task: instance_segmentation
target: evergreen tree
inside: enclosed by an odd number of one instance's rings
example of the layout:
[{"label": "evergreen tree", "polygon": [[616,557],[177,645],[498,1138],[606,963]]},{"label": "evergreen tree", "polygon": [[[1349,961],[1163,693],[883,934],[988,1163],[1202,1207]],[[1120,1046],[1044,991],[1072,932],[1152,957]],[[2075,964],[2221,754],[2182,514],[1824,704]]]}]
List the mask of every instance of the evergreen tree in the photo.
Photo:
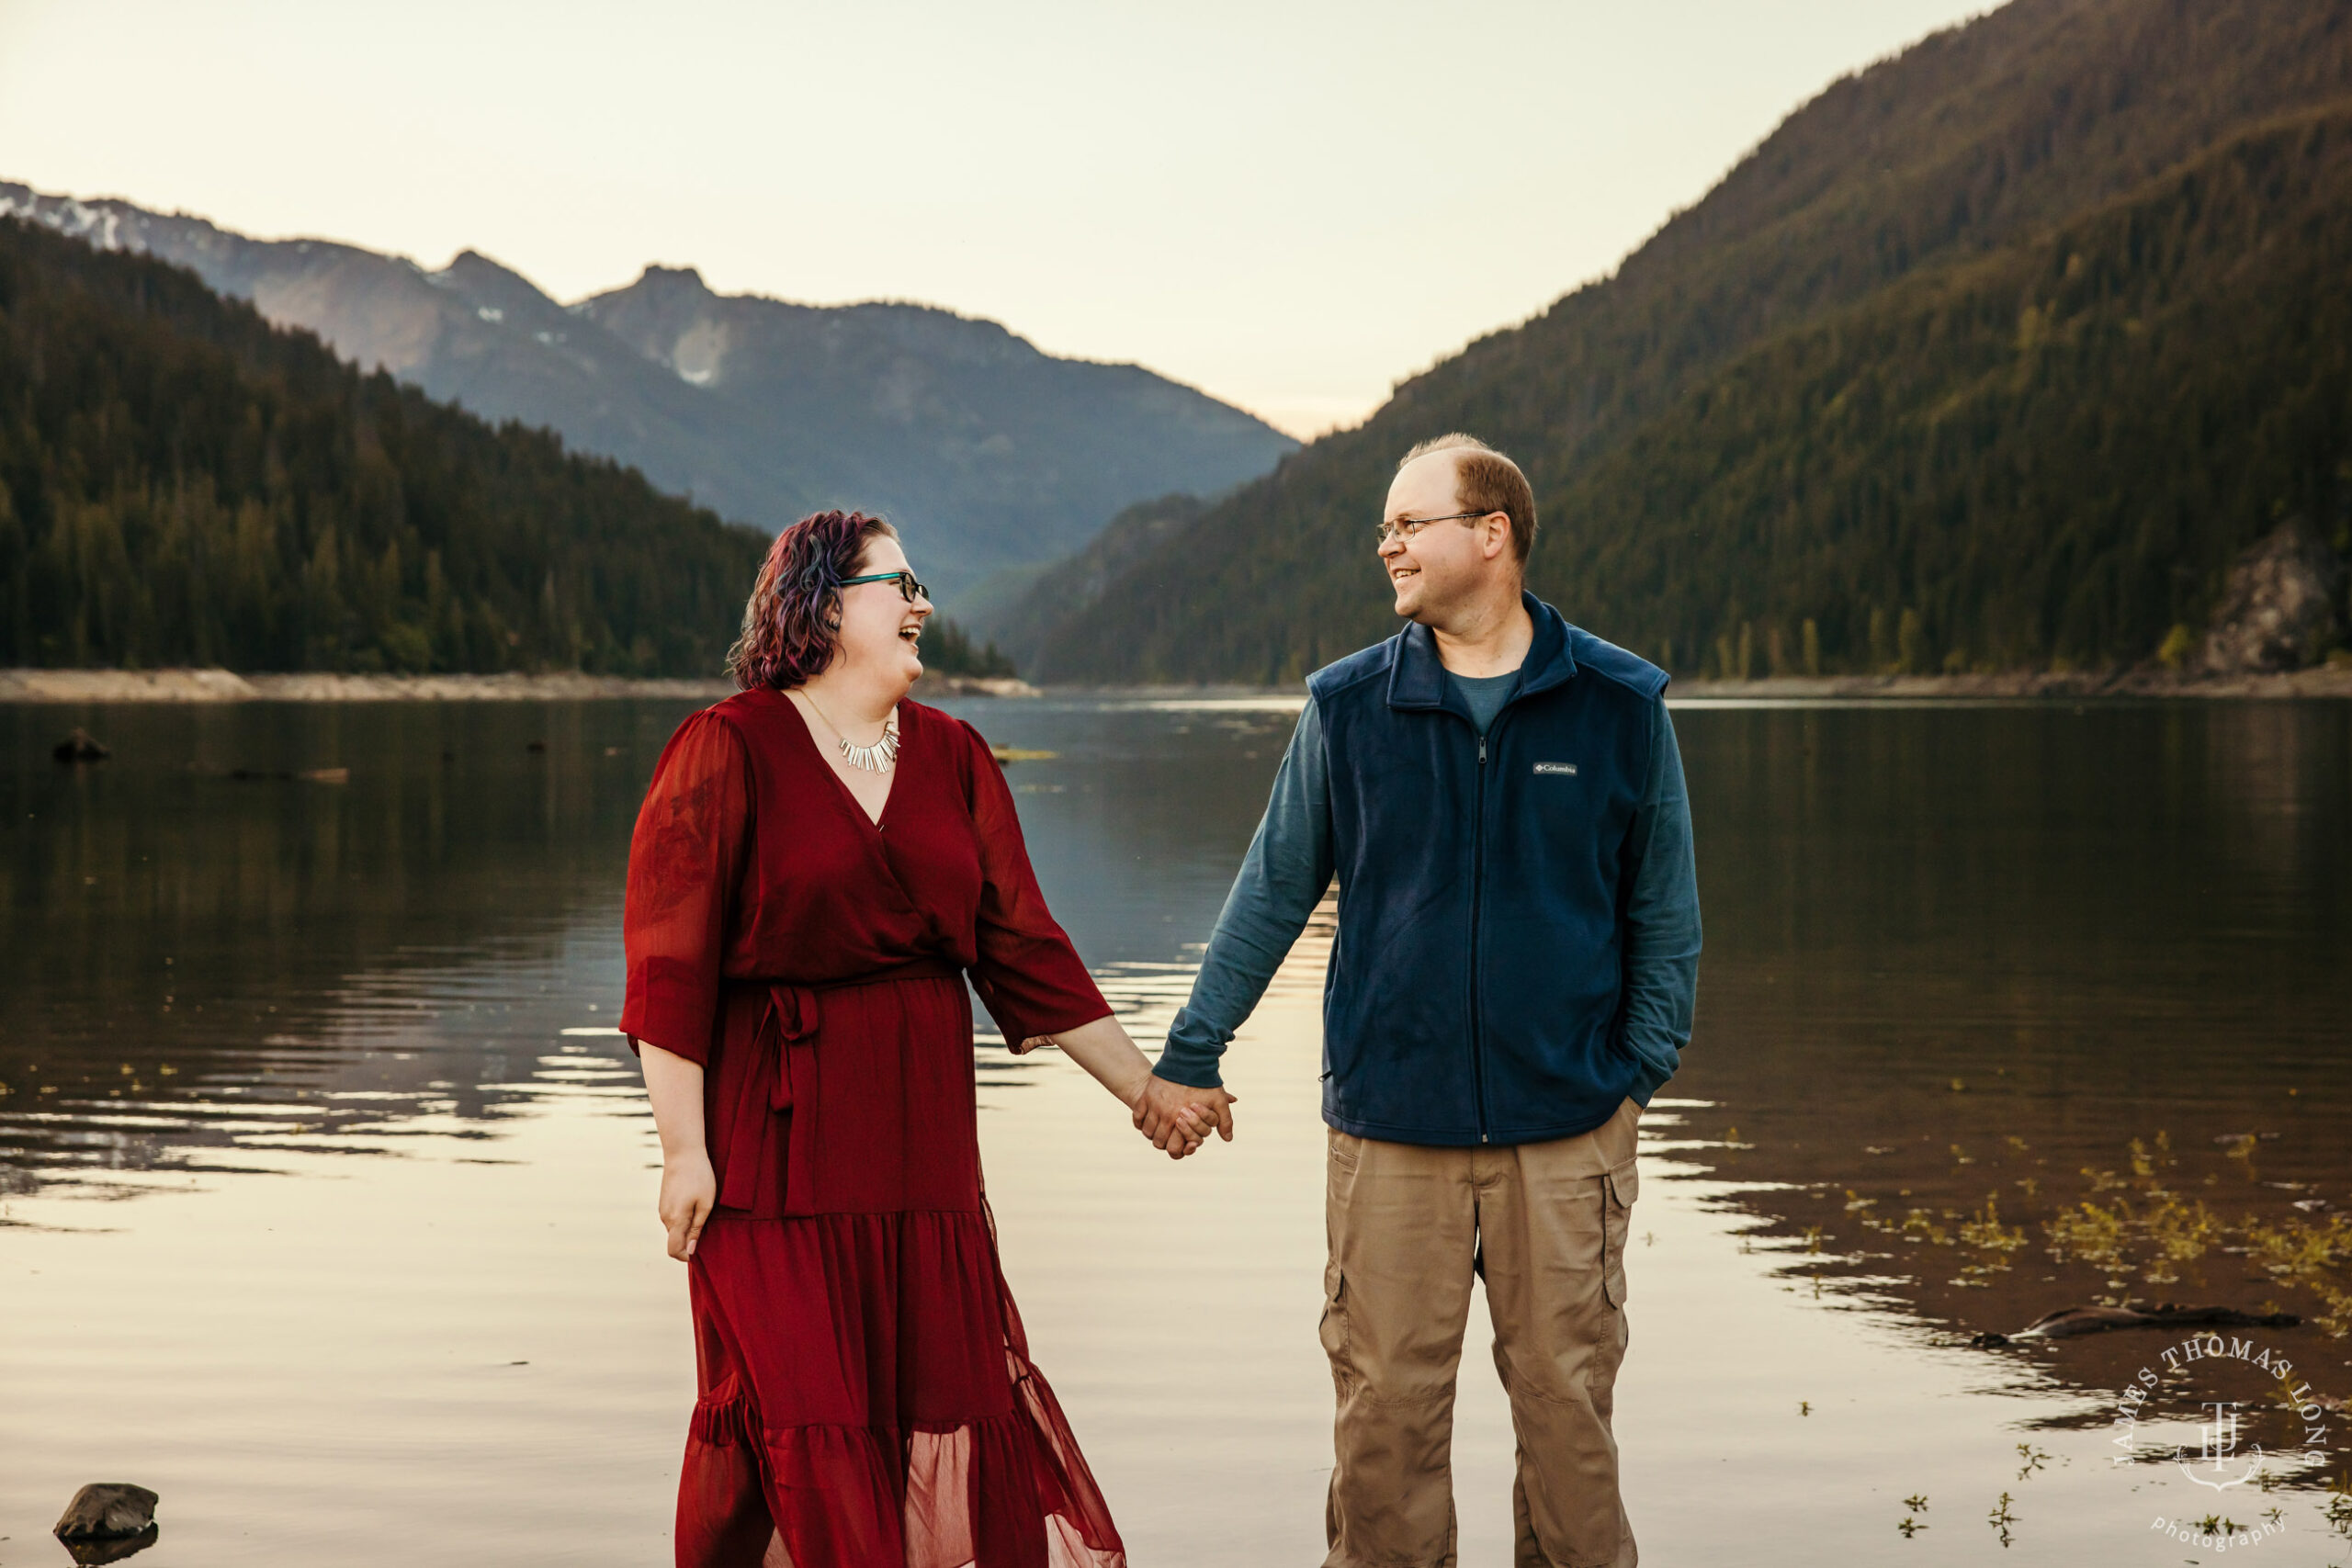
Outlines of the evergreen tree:
[{"label": "evergreen tree", "polygon": [[214,296],[193,275],[141,256],[101,252],[11,220],[0,227],[0,660],[45,666],[221,664],[243,670],[460,671],[558,668],[628,674],[716,674],[766,541],[650,488],[633,469],[567,453],[553,434],[512,424],[497,427],[337,360],[310,333],[273,329],[248,306]]}]

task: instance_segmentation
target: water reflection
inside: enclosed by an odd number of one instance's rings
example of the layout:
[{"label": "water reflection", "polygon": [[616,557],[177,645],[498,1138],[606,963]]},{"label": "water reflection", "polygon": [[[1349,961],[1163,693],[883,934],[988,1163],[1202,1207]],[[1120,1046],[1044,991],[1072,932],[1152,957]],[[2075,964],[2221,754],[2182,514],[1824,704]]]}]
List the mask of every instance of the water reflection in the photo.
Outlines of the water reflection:
[{"label": "water reflection", "polygon": [[150,1523],[143,1530],[132,1535],[102,1539],[76,1539],[62,1542],[74,1563],[79,1565],[107,1564],[123,1561],[156,1544],[160,1538],[160,1527]]},{"label": "water reflection", "polygon": [[[1766,1221],[1748,1244],[1784,1254],[1784,1272],[1853,1302],[1898,1310],[1928,1340],[2016,1328],[2064,1305],[2137,1299],[2299,1313],[2307,1326],[2279,1335],[2328,1392],[2346,1393],[2352,1252],[2352,1099],[2343,1080],[2346,1006],[2352,1001],[2352,728],[2343,708],[2250,705],[1925,711],[1726,711],[1685,716],[1709,921],[1699,1042],[1676,1089],[1706,1100],[1690,1136],[1664,1145],[1712,1173],[1758,1184],[1734,1201]],[[2141,1367],[2158,1335],[2116,1334],[2005,1352],[2078,1388],[2116,1389]],[[2109,1413],[2097,1405],[2049,1417],[2055,1424],[2100,1425]],[[2271,1410],[2264,1437],[2283,1437],[2292,1418]]]},{"label": "water reflection", "polygon": [[[381,1156],[421,1135],[483,1140],[548,1086],[634,1074],[616,1039],[595,1023],[617,1008],[616,926],[628,832],[646,777],[684,705],[608,704],[0,709],[8,761],[0,784],[0,893],[7,944],[0,1001],[0,1195],[69,1182],[87,1192],[136,1190],[123,1177],[254,1170],[288,1147]],[[1115,1004],[1142,1029],[1166,1024],[1251,827],[1291,716],[1281,706],[1191,722],[1148,709],[989,704],[994,738],[1057,754],[1014,769],[1039,867]],[[79,722],[114,749],[105,764],[62,768],[49,759],[51,734]],[[978,1068],[990,1082],[1017,1083],[1036,1066],[989,1049]]]},{"label": "water reflection", "polygon": [[[1795,1198],[1768,1207],[1815,1269],[1880,1292],[1897,1278],[1923,1323],[2013,1329],[2063,1299],[2242,1287],[2201,1266],[2177,1280],[2079,1265],[1905,1262],[1928,1229],[1952,1235],[1967,1218],[2030,1229],[2089,1194],[2082,1171],[2121,1169],[2131,1139],[2170,1139],[2168,1179],[2230,1211],[2284,1222],[2343,1203],[2352,1098],[2335,1088],[2352,938],[2352,728],[2340,707],[2248,705],[1682,710],[1710,930],[1698,1043],[1677,1089],[1713,1106],[1707,1135],[1672,1143],[1709,1169],[1781,1183]],[[422,1127],[481,1140],[543,1088],[628,1071],[604,1019],[616,1004],[612,922],[641,783],[683,705],[614,704],[0,709],[11,742],[0,781],[0,899],[8,931],[0,1028],[0,1177],[17,1190],[128,1171],[235,1169],[288,1140],[345,1153],[387,1153]],[[1039,872],[1085,953],[1140,1035],[1165,1024],[1257,818],[1293,704],[983,704],[992,739],[1055,754],[1013,770]],[[105,765],[57,767],[47,742],[79,721],[116,750]],[[347,784],[232,780],[236,772],[348,771]],[[984,1049],[983,1075],[1017,1084],[1030,1065]],[[1876,1225],[1918,1217],[1891,1247]]]},{"label": "water reflection", "polygon": [[[64,716],[44,708],[0,708],[9,761],[0,778],[0,909],[6,919],[6,981],[0,993],[0,1178],[19,1192],[60,1178],[103,1185],[109,1172],[237,1168],[228,1152],[303,1136],[321,1148],[379,1149],[415,1117],[492,1124],[541,1076],[572,1072],[546,1026],[550,1010],[566,1014],[583,955],[601,962],[600,912],[612,909],[641,779],[680,710],[653,705],[387,706],[115,707],[75,716],[115,750],[104,764],[57,767],[42,744]],[[347,783],[231,776],[348,769]]]},{"label": "water reflection", "polygon": [[[1770,1331],[1793,1348],[1823,1323],[1868,1325],[1961,1393],[1999,1389],[2029,1448],[2094,1431],[2155,1340],[2133,1332],[1977,1352],[1965,1340],[2073,1304],[2134,1299],[2296,1312],[2305,1325],[2278,1335],[2324,1395],[2352,1389],[2352,1340],[2331,1337],[2352,1255],[2352,1089],[2342,1070],[2352,934],[2352,716],[2337,705],[1682,709],[1677,715],[1694,794],[1708,930],[1697,1043],[1643,1130],[1659,1199],[1644,1306],[1680,1353],[1648,1396],[1701,1407],[1699,1344],[1762,1330],[1681,1321],[1758,1269],[1804,1308]],[[335,1202],[254,1199],[235,1173],[268,1173],[280,1191],[405,1159],[402,1187],[514,1222],[504,1193],[610,1168],[635,1182],[650,1158],[633,1066],[608,1027],[618,1001],[617,907],[629,822],[680,704],[0,710],[8,746],[0,785],[0,1224],[55,1233],[126,1224],[119,1209],[53,1199],[196,1191],[187,1201],[334,1213]],[[1257,1456],[1318,1448],[1328,1393],[1315,1353],[1314,1009],[1329,908],[1232,1062],[1251,1145],[1182,1168],[1204,1208],[1182,1221],[1064,1064],[980,1047],[992,1176],[1024,1300],[1064,1393],[1136,1419],[1136,1468],[1231,1465],[1216,1418],[1133,1382],[1134,1348],[1218,1327]],[[1056,753],[1012,771],[1040,877],[1115,1005],[1148,1039],[1180,1004],[1289,731],[1293,705],[1044,702],[968,707],[998,743]],[[1234,1303],[1298,1261],[1306,1322],[1227,1323]],[[470,1314],[514,1238],[488,1235],[448,1279],[440,1331]],[[1865,1403],[1843,1326],[1788,1359]],[[61,768],[48,747],[78,722],[114,749],[107,763]],[[196,1263],[171,1288],[232,1303],[249,1277]],[[1805,1482],[1751,1454],[1742,1475],[1760,1507]],[[1876,1427],[1838,1461],[1897,1486]],[[590,1288],[571,1251],[543,1260],[550,1293]],[[1204,1454],[1170,1462],[1160,1424],[1191,1419]],[[1810,1415],[1770,1450],[1814,1453],[1829,1430]],[[1181,1246],[1189,1282],[1135,1292]],[[1148,1235],[1129,1211],[1177,1225],[1179,1243]],[[1046,1243],[1058,1234],[1097,1238],[1065,1257]]]}]

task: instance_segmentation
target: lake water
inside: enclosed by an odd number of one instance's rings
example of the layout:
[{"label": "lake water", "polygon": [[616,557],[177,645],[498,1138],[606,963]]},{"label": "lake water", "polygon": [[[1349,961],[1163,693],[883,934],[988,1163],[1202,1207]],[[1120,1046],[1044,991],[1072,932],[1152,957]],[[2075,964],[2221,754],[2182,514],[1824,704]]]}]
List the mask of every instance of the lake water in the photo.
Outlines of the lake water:
[{"label": "lake water", "polygon": [[[1676,709],[1694,797],[1708,938],[1696,1043],[1645,1122],[1619,1424],[1629,1506],[1648,1563],[2177,1563],[2217,1556],[2151,1524],[2216,1517],[2255,1529],[2259,1563],[2352,1563],[2349,1421],[2324,1405],[2319,1438],[2239,1359],[2182,1360],[2177,1329],[1982,1350],[1966,1341],[2064,1306],[2131,1298],[2298,1313],[2301,1326],[2232,1330],[2331,1397],[2352,1392],[2352,707],[2317,705],[1864,707],[1691,704]],[[673,1487],[693,1385],[684,1283],[652,1217],[657,1156],[631,1059],[609,1030],[621,997],[617,917],[628,831],[646,776],[682,705],[619,703],[0,709],[0,1566],[66,1562],[47,1529],[80,1483],[129,1479],[164,1495],[152,1565],[666,1563]],[[1322,1254],[1317,998],[1328,920],[1309,934],[1228,1059],[1241,1138],[1170,1167],[1070,1063],[978,1052],[984,1153],[1012,1287],[1139,1565],[1317,1562],[1332,1393],[1316,1338]],[[955,704],[998,743],[1057,753],[1011,768],[1037,867],[1057,911],[1148,1049],[1182,998],[1293,723],[1293,704],[1044,701]],[[1455,1445],[1464,1564],[1509,1562],[1510,1433],[1475,1305]],[[2228,1469],[2200,1462],[2207,1401],[2246,1406]],[[48,746],[78,721],[116,749],[100,766],[57,766]],[[2126,1450],[2110,1418],[2143,1368],[2154,1382]]]}]

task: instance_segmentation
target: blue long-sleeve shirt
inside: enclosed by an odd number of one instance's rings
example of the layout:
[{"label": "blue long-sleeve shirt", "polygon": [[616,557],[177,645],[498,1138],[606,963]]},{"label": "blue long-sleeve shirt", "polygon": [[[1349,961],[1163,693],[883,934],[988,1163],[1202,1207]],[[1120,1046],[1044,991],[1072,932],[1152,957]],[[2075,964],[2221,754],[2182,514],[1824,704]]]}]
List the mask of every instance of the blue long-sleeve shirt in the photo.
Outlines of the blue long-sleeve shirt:
[{"label": "blue long-sleeve shirt", "polygon": [[[1187,1004],[1177,1015],[1157,1067],[1157,1076],[1193,1087],[1217,1087],[1221,1054],[1255,1007],[1335,874],[1328,764],[1318,711],[1310,696],[1280,766],[1268,807],[1213,932]],[[1662,701],[1655,704],[1650,773],[1631,830],[1633,884],[1623,919],[1623,1038],[1640,1065],[1634,1098],[1645,1105],[1675,1071],[1690,1035],[1702,937],[1693,843],[1684,776],[1671,723]],[[1472,706],[1489,721],[1503,694],[1468,693]]]}]

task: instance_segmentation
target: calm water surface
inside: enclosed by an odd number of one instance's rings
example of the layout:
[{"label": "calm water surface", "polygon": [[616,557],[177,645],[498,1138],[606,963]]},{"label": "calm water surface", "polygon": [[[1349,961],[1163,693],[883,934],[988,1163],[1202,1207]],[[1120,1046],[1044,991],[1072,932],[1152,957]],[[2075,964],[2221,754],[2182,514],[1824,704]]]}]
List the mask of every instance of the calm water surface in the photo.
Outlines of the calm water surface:
[{"label": "calm water surface", "polygon": [[[1647,1562],[2178,1563],[2218,1555],[2150,1529],[2163,1517],[2271,1525],[2257,1562],[2352,1563],[2325,1480],[2352,1465],[2352,1422],[2332,1411],[2321,1443],[2236,1363],[2167,1371],[2155,1331],[1987,1351],[1966,1342],[2069,1304],[2139,1298],[2297,1313],[2301,1327],[2245,1329],[2331,1397],[2351,1392],[2352,1162],[2352,711],[2339,705],[1805,707],[1688,705],[1676,711],[1694,793],[1708,935],[1698,1034],[1683,1072],[1645,1119],[1630,1358],[1618,1395],[1628,1498]],[[676,704],[0,709],[0,1566],[68,1561],[46,1529],[81,1482],[132,1479],[164,1495],[153,1564],[662,1563],[692,1379],[683,1281],[651,1217],[657,1156],[631,1060],[609,1030],[621,996],[616,920],[629,823]],[[1229,1059],[1243,1137],[1171,1168],[1067,1061],[978,1055],[989,1190],[1037,1355],[1069,1406],[1139,1565],[1319,1562],[1331,1389],[1315,1337],[1322,1253],[1317,999],[1329,919],[1309,934]],[[1057,754],[1012,768],[1035,858],[1055,908],[1140,1039],[1165,1029],[1260,810],[1294,714],[1281,702],[959,704],[994,741]],[[1455,1447],[1464,1564],[1508,1562],[1510,1427],[1475,1306]],[[2239,1401],[2265,1479],[2227,1492],[2192,1483],[2202,1400]],[[2162,1374],[2126,1461],[2109,1421],[2120,1389],[2146,1366]],[[79,721],[117,750],[100,767],[58,767],[48,745]]]}]

